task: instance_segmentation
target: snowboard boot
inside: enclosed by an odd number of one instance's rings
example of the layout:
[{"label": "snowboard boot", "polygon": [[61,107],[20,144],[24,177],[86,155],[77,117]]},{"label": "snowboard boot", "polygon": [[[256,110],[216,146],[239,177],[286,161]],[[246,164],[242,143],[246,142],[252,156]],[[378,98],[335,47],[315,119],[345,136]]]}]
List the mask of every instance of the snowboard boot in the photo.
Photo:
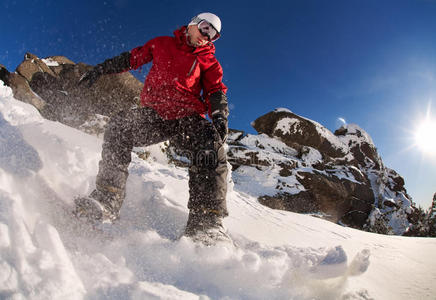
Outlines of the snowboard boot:
[{"label": "snowboard boot", "polygon": [[189,214],[187,225],[185,229],[184,235],[189,238],[195,242],[199,242],[207,246],[215,245],[218,242],[232,242],[225,229],[222,223],[222,217],[216,212],[212,210],[191,210]]},{"label": "snowboard boot", "polygon": [[75,209],[72,213],[79,218],[83,218],[88,222],[96,224],[103,223],[112,223],[119,218],[119,211],[116,211],[109,206],[104,203],[111,203],[112,201],[116,201],[116,199],[112,199],[116,195],[107,195],[97,190],[95,190],[88,196],[74,198],[75,205]]}]

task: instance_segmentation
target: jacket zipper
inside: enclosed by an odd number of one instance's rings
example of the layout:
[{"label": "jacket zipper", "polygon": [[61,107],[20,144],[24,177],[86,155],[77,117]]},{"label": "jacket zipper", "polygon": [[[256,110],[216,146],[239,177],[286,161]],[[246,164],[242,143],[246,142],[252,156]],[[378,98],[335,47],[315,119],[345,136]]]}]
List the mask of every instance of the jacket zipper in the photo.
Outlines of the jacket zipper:
[{"label": "jacket zipper", "polygon": [[187,74],[187,76],[190,76],[194,69],[197,63],[197,59],[195,59],[193,65],[192,65],[190,70]]}]

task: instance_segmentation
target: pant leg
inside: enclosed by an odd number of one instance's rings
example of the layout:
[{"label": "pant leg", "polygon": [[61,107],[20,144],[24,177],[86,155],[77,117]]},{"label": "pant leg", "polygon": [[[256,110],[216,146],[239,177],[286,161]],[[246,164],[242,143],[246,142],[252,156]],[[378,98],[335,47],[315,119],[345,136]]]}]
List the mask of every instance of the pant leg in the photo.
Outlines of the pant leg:
[{"label": "pant leg", "polygon": [[228,216],[226,201],[227,185],[227,172],[228,174],[226,153],[223,143],[213,124],[200,116],[196,115],[180,119],[179,124],[178,134],[172,138],[172,142],[190,156],[191,161],[191,165],[189,169],[189,198],[188,207],[190,210],[207,211],[212,211],[221,216]]},{"label": "pant leg", "polygon": [[160,118],[156,112],[149,108],[136,108],[123,111],[112,117],[105,132],[102,153],[102,158],[99,164],[99,171],[96,180],[97,199],[101,202],[109,209],[117,215],[120,211],[125,195],[126,184],[128,175],[128,167],[131,161],[131,152],[134,146],[146,146],[164,141],[170,138],[171,134],[169,129],[175,125],[175,121],[166,121]]}]

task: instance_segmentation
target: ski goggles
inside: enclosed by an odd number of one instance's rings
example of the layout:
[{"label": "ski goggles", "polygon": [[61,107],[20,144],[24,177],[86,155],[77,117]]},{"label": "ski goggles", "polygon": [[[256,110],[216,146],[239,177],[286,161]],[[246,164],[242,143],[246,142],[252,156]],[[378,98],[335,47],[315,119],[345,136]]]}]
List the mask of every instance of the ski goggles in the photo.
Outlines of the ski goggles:
[{"label": "ski goggles", "polygon": [[197,25],[200,32],[203,36],[207,37],[210,42],[213,42],[217,40],[220,36],[219,32],[208,22],[205,20],[201,20]]}]

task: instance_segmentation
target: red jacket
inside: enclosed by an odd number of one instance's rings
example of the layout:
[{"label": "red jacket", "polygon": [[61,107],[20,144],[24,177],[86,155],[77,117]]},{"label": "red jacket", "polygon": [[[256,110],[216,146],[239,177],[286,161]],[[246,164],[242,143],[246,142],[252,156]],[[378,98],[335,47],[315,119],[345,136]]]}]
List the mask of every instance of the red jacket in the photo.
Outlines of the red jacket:
[{"label": "red jacket", "polygon": [[221,90],[226,94],[227,88],[222,82],[223,70],[215,56],[215,48],[212,42],[200,47],[192,47],[187,44],[186,26],[174,31],[174,37],[164,36],[155,38],[149,41],[144,45],[131,50],[130,63],[131,69],[135,69],[153,60],[153,65],[147,76],[141,96],[141,105],[154,108],[163,119],[177,119],[194,114],[204,115],[206,111],[210,113],[209,95]]}]

